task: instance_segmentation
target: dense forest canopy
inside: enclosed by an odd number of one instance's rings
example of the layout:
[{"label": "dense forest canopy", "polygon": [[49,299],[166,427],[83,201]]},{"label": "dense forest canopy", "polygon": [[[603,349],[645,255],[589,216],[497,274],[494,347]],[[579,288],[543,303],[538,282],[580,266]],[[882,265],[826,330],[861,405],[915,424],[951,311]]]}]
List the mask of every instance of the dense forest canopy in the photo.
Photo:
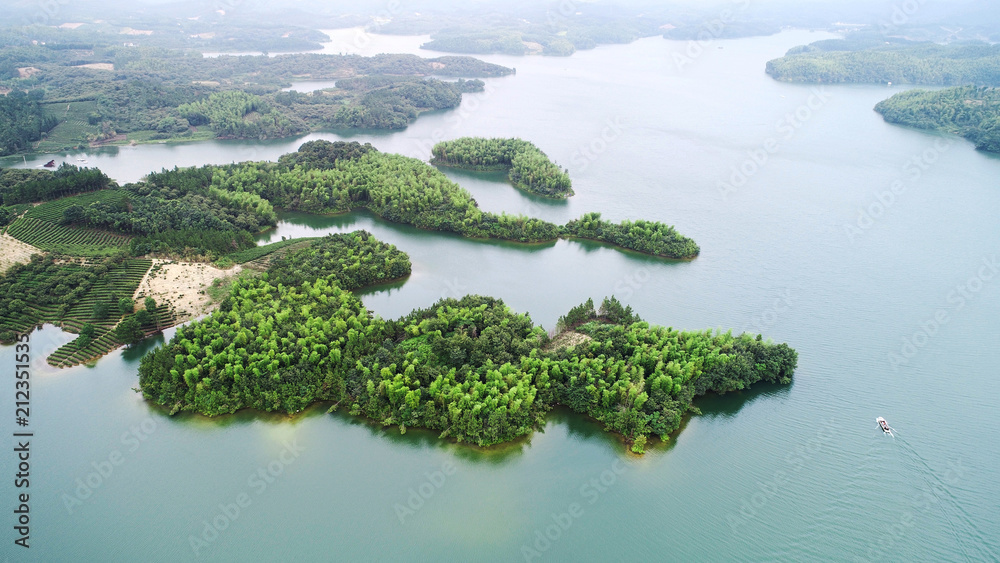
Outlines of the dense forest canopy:
[{"label": "dense forest canopy", "polygon": [[889,123],[958,134],[974,143],[978,149],[993,152],[1000,152],[1000,90],[995,88],[966,86],[935,91],[913,90],[897,94],[875,106],[875,110]]},{"label": "dense forest canopy", "polygon": [[514,186],[534,194],[557,199],[564,199],[573,195],[570,178],[567,172],[551,161],[543,152],[530,142],[515,138],[490,138],[467,137],[439,143],[432,148],[433,164],[476,170],[504,170],[509,172],[509,179]]},{"label": "dense forest canopy", "polygon": [[366,209],[387,220],[426,229],[457,233],[472,238],[494,238],[525,242],[554,241],[558,236],[558,227],[537,219],[482,212],[470,194],[437,170],[417,159],[372,151],[354,158],[337,160],[330,169],[309,168],[299,165],[289,168],[274,163],[248,163],[215,169],[212,179],[212,186],[223,191],[253,193],[284,209],[318,213],[342,213],[357,209]]},{"label": "dense forest canopy", "polygon": [[[203,140],[216,136],[230,138],[268,138],[292,136],[311,130],[336,128],[403,129],[424,111],[452,109],[460,105],[463,94],[483,91],[484,83],[476,78],[502,76],[512,73],[512,69],[466,57],[450,56],[427,59],[412,55],[381,54],[374,56],[311,54],[205,57],[199,53],[149,44],[122,44],[117,36],[65,29],[55,34],[29,27],[25,33],[39,32],[41,40],[12,35],[10,43],[0,47],[0,91],[12,91],[0,101],[0,153],[75,148],[90,143],[143,142],[172,139]],[[342,87],[306,94],[281,91],[294,81],[343,80]],[[441,77],[459,78],[453,83]]]},{"label": "dense forest canopy", "polygon": [[142,358],[139,383],[145,398],[173,410],[218,415],[247,408],[294,413],[321,399],[345,406],[351,412],[391,426],[430,428],[461,441],[488,446],[528,434],[542,423],[545,413],[562,404],[600,420],[608,430],[622,435],[640,453],[649,434],[665,438],[677,429],[697,394],[740,390],[761,380],[789,384],[798,359],[794,350],[745,335],[685,332],[648,325],[612,297],[595,310],[592,301],[576,308],[560,321],[560,329],[582,335],[582,344],[560,348],[526,315],[515,313],[497,299],[475,296],[445,300],[391,322],[372,315],[348,289],[409,272],[405,255],[361,232],[322,239],[274,264],[261,278],[239,281],[221,308],[206,319],[181,328],[170,342]]},{"label": "dense forest canopy", "polygon": [[45,93],[39,90],[33,90],[31,95],[18,91],[12,92],[5,96],[0,96],[0,156],[10,155],[29,149],[32,143],[41,139],[43,135],[55,127],[57,123],[56,119],[43,111],[39,101]]},{"label": "dense forest canopy", "polygon": [[861,34],[843,39],[822,41],[790,50],[785,56],[767,63],[766,72],[781,81],[816,83],[888,83],[927,85],[975,85],[1000,86],[1000,45],[972,41],[943,45],[935,43],[900,40],[887,41],[879,35]]}]

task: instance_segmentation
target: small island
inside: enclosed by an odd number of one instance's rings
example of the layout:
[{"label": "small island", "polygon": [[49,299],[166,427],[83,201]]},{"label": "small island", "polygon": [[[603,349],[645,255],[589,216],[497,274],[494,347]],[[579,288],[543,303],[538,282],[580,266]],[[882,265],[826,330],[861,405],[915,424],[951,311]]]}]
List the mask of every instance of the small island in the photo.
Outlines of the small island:
[{"label": "small island", "polygon": [[563,199],[574,195],[568,173],[552,162],[543,152],[530,142],[515,138],[490,138],[466,137],[451,141],[441,142],[433,147],[431,163],[436,165],[480,171],[508,171],[510,182],[516,187],[532,194],[555,199]]},{"label": "small island", "polygon": [[233,413],[246,408],[293,414],[320,400],[390,427],[431,429],[459,442],[488,446],[528,435],[543,424],[545,415],[560,404],[602,422],[608,431],[621,435],[635,453],[642,453],[650,435],[665,440],[678,429],[697,395],[742,390],[759,381],[789,384],[798,359],[796,352],[784,344],[774,344],[746,334],[680,331],[648,324],[613,298],[605,299],[598,310],[590,299],[561,318],[554,339],[526,315],[514,312],[500,300],[481,296],[448,299],[388,322],[372,314],[350,290],[408,273],[409,262],[405,255],[363,232],[328,237],[280,258],[261,276],[237,281],[216,313],[179,329],[169,343],[145,355],[138,370],[143,397],[174,412],[191,411],[210,416]]},{"label": "small island", "polygon": [[874,108],[887,122],[916,128],[957,134],[974,143],[979,150],[1000,153],[1000,90],[994,88],[966,86],[935,91],[913,90],[897,94],[879,103]]},{"label": "small island", "polygon": [[617,224],[601,220],[601,213],[588,213],[579,219],[571,221],[562,229],[566,238],[578,238],[598,241],[655,256],[674,259],[693,259],[699,255],[701,249],[693,240],[678,233],[673,227],[662,223],[642,220],[634,221],[627,221]]}]

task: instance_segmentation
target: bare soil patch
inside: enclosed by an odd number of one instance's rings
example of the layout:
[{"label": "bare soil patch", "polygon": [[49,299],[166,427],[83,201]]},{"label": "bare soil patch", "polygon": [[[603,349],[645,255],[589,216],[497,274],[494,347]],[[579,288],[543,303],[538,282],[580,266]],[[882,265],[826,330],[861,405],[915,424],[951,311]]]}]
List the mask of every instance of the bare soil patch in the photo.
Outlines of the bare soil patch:
[{"label": "bare soil patch", "polygon": [[18,240],[5,233],[0,238],[0,274],[4,273],[14,264],[30,262],[31,255],[36,254],[45,254],[42,250]]},{"label": "bare soil patch", "polygon": [[152,267],[139,285],[135,298],[153,297],[158,303],[169,302],[174,308],[180,323],[210,312],[213,307],[211,299],[205,291],[215,279],[236,276],[243,270],[239,265],[226,271],[204,263],[187,263],[158,259],[154,259]]}]

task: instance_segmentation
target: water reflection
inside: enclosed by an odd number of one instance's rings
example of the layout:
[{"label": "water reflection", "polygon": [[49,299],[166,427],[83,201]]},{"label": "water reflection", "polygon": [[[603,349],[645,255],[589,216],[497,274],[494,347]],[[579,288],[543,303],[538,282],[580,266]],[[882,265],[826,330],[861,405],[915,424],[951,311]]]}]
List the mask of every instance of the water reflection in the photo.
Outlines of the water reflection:
[{"label": "water reflection", "polygon": [[696,398],[695,404],[701,411],[703,416],[709,419],[726,419],[733,418],[743,407],[758,401],[768,399],[783,399],[788,397],[794,385],[794,378],[793,383],[788,385],[783,385],[774,383],[758,382],[751,389],[727,393],[722,395],[715,393],[709,393],[701,397]]}]

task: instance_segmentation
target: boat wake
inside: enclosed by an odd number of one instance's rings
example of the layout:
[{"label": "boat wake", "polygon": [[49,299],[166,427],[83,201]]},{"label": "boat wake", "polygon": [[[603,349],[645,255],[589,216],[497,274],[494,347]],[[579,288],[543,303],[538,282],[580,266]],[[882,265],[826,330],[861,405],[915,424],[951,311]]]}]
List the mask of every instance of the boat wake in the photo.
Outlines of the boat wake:
[{"label": "boat wake", "polygon": [[[914,505],[927,512],[939,507],[956,542],[967,560],[993,561],[1000,562],[1000,558],[990,544],[987,534],[983,533],[972,516],[963,506],[954,492],[963,472],[951,468],[945,473],[946,479],[942,477],[940,472],[935,470],[904,437],[896,441],[912,472],[919,475],[924,484],[923,492],[915,499]],[[969,546],[970,540],[973,545]]]}]

